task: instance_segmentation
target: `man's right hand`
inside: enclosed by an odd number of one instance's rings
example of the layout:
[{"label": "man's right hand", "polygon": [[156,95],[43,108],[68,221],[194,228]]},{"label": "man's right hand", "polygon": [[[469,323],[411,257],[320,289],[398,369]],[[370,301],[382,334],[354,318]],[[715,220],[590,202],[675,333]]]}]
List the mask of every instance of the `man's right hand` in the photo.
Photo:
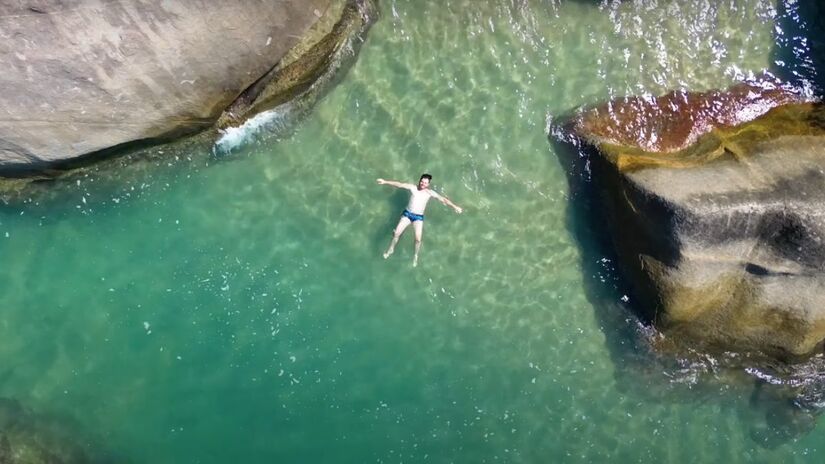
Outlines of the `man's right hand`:
[{"label": "man's right hand", "polygon": [[378,184],[383,185],[387,183],[387,181],[381,178],[378,178],[377,181]]}]

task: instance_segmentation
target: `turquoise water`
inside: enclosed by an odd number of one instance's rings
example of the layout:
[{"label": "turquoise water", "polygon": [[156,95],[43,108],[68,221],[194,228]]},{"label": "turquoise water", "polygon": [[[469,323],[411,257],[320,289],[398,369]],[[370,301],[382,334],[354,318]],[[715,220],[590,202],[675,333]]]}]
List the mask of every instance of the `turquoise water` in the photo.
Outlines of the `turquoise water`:
[{"label": "turquoise water", "polygon": [[[656,357],[646,346],[647,331],[628,312],[608,255],[602,255],[568,188],[567,169],[546,136],[547,124],[579,105],[628,94],[659,94],[676,87],[698,90],[719,88],[768,69],[797,74],[801,87],[812,76],[804,47],[787,63],[777,66],[777,42],[793,42],[779,26],[803,21],[769,1],[684,4],[680,2],[434,1],[383,1],[381,18],[371,29],[357,61],[310,113],[285,130],[259,132],[220,157],[199,145],[154,149],[150,163],[96,170],[36,189],[0,208],[0,292],[3,296],[0,343],[0,397],[15,398],[36,411],[68,418],[89,442],[131,462],[174,463],[277,462],[720,462],[820,462],[825,456],[823,424],[796,433],[785,427],[783,401],[761,396],[747,375]],[[407,197],[374,181],[378,176],[412,182],[424,171],[433,173],[435,187],[467,210],[461,216],[435,202],[428,207],[420,267],[412,268],[412,237],[408,232],[389,261],[380,258]]]}]

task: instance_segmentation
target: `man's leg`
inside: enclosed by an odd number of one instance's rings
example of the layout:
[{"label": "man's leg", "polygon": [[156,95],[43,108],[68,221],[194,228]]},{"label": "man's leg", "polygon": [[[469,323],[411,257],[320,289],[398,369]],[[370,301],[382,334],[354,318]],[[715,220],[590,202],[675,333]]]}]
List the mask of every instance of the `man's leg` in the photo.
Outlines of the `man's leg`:
[{"label": "man's leg", "polygon": [[420,248],[423,235],[423,227],[424,221],[420,220],[412,223],[414,228],[415,236],[415,248],[413,264],[414,267],[417,266]]},{"label": "man's leg", "polygon": [[393,233],[393,237],[389,246],[387,250],[383,255],[386,260],[394,251],[394,249],[401,235],[410,223],[410,219],[405,216],[402,216],[399,221]]}]

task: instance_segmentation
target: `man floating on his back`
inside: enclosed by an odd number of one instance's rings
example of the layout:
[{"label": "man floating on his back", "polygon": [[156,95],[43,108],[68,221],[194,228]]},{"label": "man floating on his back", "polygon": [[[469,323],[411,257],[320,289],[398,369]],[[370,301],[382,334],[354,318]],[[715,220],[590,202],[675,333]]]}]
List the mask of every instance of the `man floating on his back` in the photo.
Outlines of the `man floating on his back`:
[{"label": "man floating on his back", "polygon": [[382,185],[389,185],[397,188],[410,190],[411,194],[409,202],[393,232],[393,237],[387,251],[382,255],[385,259],[392,255],[399,238],[407,227],[412,223],[415,233],[415,248],[413,266],[417,266],[423,231],[424,211],[430,198],[435,198],[443,204],[452,208],[457,213],[462,213],[462,209],[447,198],[428,188],[433,177],[429,174],[422,174],[417,186],[412,184],[386,180],[380,178],[376,181]]}]

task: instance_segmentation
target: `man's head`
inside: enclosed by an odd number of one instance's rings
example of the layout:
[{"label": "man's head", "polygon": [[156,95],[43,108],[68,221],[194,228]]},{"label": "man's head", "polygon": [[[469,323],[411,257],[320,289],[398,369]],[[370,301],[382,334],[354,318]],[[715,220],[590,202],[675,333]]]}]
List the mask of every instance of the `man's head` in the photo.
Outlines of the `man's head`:
[{"label": "man's head", "polygon": [[422,174],[419,180],[418,187],[419,190],[423,190],[428,188],[431,180],[432,180],[432,176],[429,174],[424,173],[426,174]]}]

